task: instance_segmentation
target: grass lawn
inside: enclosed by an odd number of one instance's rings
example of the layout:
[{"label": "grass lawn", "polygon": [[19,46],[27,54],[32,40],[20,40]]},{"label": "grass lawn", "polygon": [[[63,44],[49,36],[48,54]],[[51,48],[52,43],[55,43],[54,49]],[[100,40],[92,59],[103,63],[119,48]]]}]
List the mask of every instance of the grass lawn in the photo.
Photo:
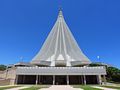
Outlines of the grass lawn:
[{"label": "grass lawn", "polygon": [[91,87],[88,85],[73,85],[74,88],[81,88],[85,90],[101,90],[103,89],[99,89]]},{"label": "grass lawn", "polygon": [[14,88],[20,87],[22,86],[7,86],[5,87],[0,87],[0,90],[2,90]]},{"label": "grass lawn", "polygon": [[29,88],[21,89],[22,90],[37,90],[41,88],[37,86],[33,86]]},{"label": "grass lawn", "polygon": [[34,85],[29,88],[21,89],[22,90],[37,90],[43,88],[49,88],[51,86],[43,85]]},{"label": "grass lawn", "polygon": [[116,89],[120,90],[120,86],[103,86],[105,85],[101,86],[102,87],[110,88],[115,89]]}]

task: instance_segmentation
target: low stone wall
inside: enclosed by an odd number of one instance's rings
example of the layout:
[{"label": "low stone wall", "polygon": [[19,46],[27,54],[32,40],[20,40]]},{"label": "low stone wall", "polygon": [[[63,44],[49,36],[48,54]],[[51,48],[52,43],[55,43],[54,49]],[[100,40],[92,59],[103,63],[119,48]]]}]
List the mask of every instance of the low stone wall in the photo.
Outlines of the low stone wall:
[{"label": "low stone wall", "polygon": [[10,85],[10,79],[4,79],[2,80],[1,78],[0,82],[0,86],[6,85]]},{"label": "low stone wall", "polygon": [[13,85],[14,84],[16,76],[16,68],[11,68],[9,69],[4,71],[0,71],[0,85],[10,85],[8,84]]},{"label": "low stone wall", "polygon": [[5,77],[5,71],[0,71],[0,79],[6,78]]}]

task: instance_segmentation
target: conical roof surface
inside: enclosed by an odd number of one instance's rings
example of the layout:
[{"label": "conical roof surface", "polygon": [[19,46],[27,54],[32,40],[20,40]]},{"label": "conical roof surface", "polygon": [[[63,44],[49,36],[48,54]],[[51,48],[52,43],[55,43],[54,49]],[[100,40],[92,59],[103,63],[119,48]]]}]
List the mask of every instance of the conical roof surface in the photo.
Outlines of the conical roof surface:
[{"label": "conical roof surface", "polygon": [[68,66],[81,65],[89,64],[91,63],[89,59],[83,54],[77,43],[67,25],[65,21],[61,10],[60,9],[59,14],[57,20],[49,35],[46,40],[41,49],[38,53],[33,59],[31,63],[41,65],[55,66],[59,65],[63,66],[62,65]]}]

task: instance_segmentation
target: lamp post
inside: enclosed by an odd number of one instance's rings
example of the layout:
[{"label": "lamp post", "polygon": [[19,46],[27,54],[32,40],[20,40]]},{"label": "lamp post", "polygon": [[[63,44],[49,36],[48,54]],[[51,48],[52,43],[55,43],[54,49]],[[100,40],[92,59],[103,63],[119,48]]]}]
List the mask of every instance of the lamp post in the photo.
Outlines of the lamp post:
[{"label": "lamp post", "polygon": [[98,61],[100,61],[100,56],[97,56]]}]

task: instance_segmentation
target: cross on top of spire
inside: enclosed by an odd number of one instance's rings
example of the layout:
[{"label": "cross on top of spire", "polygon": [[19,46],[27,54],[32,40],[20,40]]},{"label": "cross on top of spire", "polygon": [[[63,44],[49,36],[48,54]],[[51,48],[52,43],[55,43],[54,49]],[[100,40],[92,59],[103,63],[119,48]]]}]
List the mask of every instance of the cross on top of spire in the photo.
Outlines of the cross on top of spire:
[{"label": "cross on top of spire", "polygon": [[59,11],[62,11],[62,6],[60,4],[59,9]]},{"label": "cross on top of spire", "polygon": [[62,8],[63,7],[59,7],[59,17],[63,17]]}]

